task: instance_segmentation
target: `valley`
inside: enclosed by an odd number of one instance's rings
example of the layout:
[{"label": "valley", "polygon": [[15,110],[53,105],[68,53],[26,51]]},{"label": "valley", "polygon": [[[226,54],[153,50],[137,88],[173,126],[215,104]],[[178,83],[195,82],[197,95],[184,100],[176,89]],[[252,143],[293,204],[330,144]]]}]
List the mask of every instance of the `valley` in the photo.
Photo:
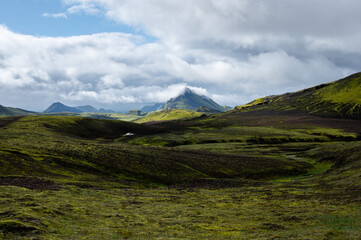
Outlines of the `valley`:
[{"label": "valley", "polygon": [[[347,110],[336,116],[333,111],[327,116],[322,108],[308,113],[294,105],[291,109],[284,109],[283,100],[275,100],[264,104],[264,99],[221,113],[191,115],[196,111],[175,109],[151,113],[136,122],[91,118],[61,114],[57,115],[5,116],[0,119],[0,238],[5,239],[361,239],[361,124],[355,111]],[[289,97],[287,101],[302,103],[299,99]],[[310,90],[303,90],[309,94],[316,94]]]}]

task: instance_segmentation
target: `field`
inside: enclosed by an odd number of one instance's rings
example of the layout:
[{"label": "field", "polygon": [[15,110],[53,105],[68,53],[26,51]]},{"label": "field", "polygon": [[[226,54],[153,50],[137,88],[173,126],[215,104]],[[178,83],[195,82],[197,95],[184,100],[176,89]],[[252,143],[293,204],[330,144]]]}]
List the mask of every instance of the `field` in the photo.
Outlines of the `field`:
[{"label": "field", "polygon": [[299,115],[262,114],[236,111],[226,113],[183,120],[138,124],[113,120],[91,119],[73,116],[37,116],[0,118],[0,238],[7,239],[361,239],[361,126],[359,120],[333,119]]}]

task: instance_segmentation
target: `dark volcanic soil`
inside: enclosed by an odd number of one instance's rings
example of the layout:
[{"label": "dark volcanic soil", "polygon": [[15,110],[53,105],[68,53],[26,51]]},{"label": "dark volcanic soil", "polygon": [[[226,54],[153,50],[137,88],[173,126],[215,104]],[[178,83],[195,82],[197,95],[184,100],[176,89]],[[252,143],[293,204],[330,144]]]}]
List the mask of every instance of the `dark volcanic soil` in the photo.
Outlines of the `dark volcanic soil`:
[{"label": "dark volcanic soil", "polygon": [[9,124],[18,120],[23,117],[19,116],[14,116],[16,117],[12,117],[0,118],[0,128],[3,127],[4,127]]},{"label": "dark volcanic soil", "polygon": [[0,177],[0,185],[7,186],[15,186],[22,187],[34,190],[58,190],[60,187],[56,184],[53,182],[49,180],[45,180],[36,178],[24,177]]}]

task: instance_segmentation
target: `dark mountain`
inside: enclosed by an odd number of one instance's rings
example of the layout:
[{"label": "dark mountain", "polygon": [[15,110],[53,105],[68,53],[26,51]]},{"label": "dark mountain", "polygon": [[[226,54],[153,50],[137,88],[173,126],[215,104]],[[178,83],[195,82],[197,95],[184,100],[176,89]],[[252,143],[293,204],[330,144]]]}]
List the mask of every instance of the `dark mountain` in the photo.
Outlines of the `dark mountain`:
[{"label": "dark mountain", "polygon": [[12,112],[7,108],[1,105],[0,106],[0,114],[1,116],[5,116],[12,115]]},{"label": "dark mountain", "polygon": [[117,113],[115,111],[102,108],[101,107],[98,111],[98,113]]},{"label": "dark mountain", "polygon": [[115,113],[114,111],[102,108],[98,109],[97,109],[90,105],[87,105],[83,106],[77,106],[76,108],[82,111],[82,112],[91,113]]},{"label": "dark mountain", "polygon": [[84,112],[75,107],[70,107],[63,104],[59,102],[55,102],[57,103],[54,103],[45,110],[44,113],[51,113],[66,112],[77,113],[81,113]]},{"label": "dark mountain", "polygon": [[361,119],[361,73],[357,73],[342,79],[296,92],[277,95],[257,99],[247,104],[236,107],[239,111],[263,111],[284,112],[306,114],[324,117],[331,117],[344,118]]},{"label": "dark mountain", "polygon": [[98,113],[99,111],[99,110],[89,105],[84,105],[86,106],[77,106],[76,108],[81,111],[83,112],[94,113]]},{"label": "dark mountain", "polygon": [[73,107],[67,106],[59,102],[55,103],[54,103],[43,112],[46,113],[57,113],[61,112],[80,113],[115,113],[114,111],[101,108],[99,110],[90,105],[88,105]]},{"label": "dark mountain", "polygon": [[156,104],[149,106],[144,106],[141,110],[141,111],[145,112],[149,112],[147,113],[157,111],[163,108],[165,104],[166,103],[156,103]]},{"label": "dark mountain", "polygon": [[167,101],[164,106],[163,109],[181,109],[196,110],[201,107],[208,107],[206,108],[217,110],[223,113],[226,109],[218,104],[208,97],[198,95],[192,92],[190,89],[186,88],[183,94],[182,94],[175,98],[173,98]]},{"label": "dark mountain", "polygon": [[5,107],[1,105],[0,106],[0,116],[17,116],[32,115],[36,113],[34,112],[33,112],[25,110],[19,108]]}]

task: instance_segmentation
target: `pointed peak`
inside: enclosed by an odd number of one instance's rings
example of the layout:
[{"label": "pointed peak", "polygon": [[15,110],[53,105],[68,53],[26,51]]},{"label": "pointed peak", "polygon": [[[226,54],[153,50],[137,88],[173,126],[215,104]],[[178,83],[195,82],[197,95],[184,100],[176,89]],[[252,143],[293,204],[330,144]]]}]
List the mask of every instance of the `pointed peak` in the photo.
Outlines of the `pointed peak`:
[{"label": "pointed peak", "polygon": [[56,102],[51,105],[65,105],[60,102]]},{"label": "pointed peak", "polygon": [[184,95],[186,93],[193,93],[191,89],[187,87],[185,87],[184,91]]},{"label": "pointed peak", "polygon": [[195,94],[190,88],[186,87],[185,87],[183,91],[181,91],[177,97],[186,95]]}]

